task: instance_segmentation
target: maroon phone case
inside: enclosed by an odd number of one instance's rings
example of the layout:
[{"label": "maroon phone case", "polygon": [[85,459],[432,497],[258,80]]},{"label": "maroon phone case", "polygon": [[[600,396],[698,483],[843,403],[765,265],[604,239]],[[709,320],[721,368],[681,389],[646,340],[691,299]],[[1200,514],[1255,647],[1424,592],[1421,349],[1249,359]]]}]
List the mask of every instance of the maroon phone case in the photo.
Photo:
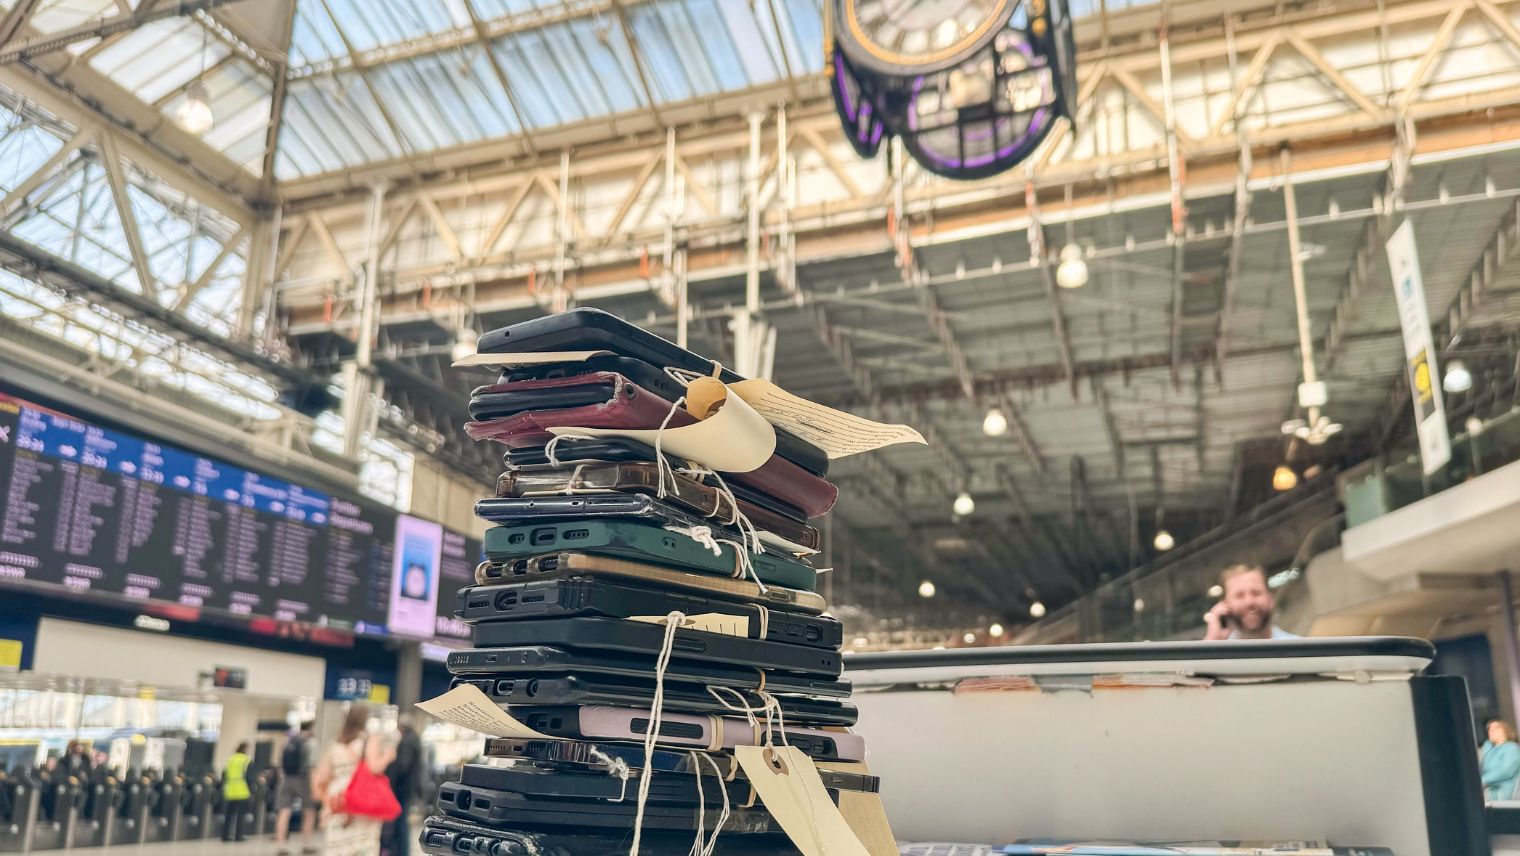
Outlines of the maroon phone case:
[{"label": "maroon phone case", "polygon": [[[501,419],[468,423],[464,426],[467,433],[476,440],[492,440],[516,448],[541,447],[554,436],[548,429],[563,427],[645,430],[658,430],[670,412],[672,403],[637,386],[620,374],[599,372],[573,377],[523,381],[495,385],[487,390],[530,391],[536,389],[559,389],[581,385],[613,382],[615,391],[609,401],[601,404],[555,410],[529,411]],[[838,490],[835,485],[774,454],[763,466],[749,473],[724,473],[725,477],[800,509],[811,519],[829,513],[837,500]],[[673,428],[695,424],[697,420],[683,409],[678,409],[667,425]],[[627,388],[632,388],[634,395],[627,395]]]}]

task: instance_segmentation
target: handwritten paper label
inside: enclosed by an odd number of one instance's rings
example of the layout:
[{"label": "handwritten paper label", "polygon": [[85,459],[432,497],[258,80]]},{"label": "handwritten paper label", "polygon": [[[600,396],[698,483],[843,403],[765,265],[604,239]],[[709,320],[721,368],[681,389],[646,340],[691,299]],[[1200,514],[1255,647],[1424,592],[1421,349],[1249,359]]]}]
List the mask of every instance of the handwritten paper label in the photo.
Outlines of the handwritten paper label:
[{"label": "handwritten paper label", "polygon": [[755,379],[732,384],[729,389],[773,424],[824,450],[831,460],[906,442],[927,444],[921,434],[910,426],[883,424],[816,403],[786,391],[769,380]]},{"label": "handwritten paper label", "polygon": [[415,705],[420,709],[435,717],[492,737],[523,739],[562,739],[539,733],[514,718],[476,687],[472,685],[461,685],[438,697]]},{"label": "handwritten paper label", "polygon": [[[682,628],[745,638],[749,638],[749,616],[744,616],[715,613],[704,613],[685,617]],[[664,625],[668,616],[657,615],[631,616],[629,620]]]},{"label": "handwritten paper label", "polygon": [[795,747],[735,746],[734,755],[763,803],[804,856],[872,856],[831,800],[811,758]]}]

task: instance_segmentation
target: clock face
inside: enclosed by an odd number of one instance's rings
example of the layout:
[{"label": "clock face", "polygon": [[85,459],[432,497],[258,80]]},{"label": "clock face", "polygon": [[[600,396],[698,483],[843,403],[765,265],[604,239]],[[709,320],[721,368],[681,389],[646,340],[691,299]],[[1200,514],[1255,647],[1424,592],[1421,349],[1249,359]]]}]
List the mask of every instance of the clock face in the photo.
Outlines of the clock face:
[{"label": "clock face", "polygon": [[1005,25],[1013,8],[1013,0],[840,0],[842,44],[855,62],[883,73],[895,74],[931,71],[958,62],[982,46],[989,34]]}]

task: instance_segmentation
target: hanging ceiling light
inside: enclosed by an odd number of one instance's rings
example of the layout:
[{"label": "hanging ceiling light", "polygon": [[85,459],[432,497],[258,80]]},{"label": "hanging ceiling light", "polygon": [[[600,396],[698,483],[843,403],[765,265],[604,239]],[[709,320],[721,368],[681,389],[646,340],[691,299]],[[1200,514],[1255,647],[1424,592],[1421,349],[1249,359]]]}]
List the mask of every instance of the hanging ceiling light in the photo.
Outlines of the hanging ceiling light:
[{"label": "hanging ceiling light", "polygon": [[952,505],[952,509],[955,515],[961,517],[969,516],[975,512],[975,502],[969,493],[962,491],[955,499]]},{"label": "hanging ceiling light", "polygon": [[176,109],[176,121],[188,133],[199,136],[208,132],[212,129],[215,119],[209,101],[209,93],[202,82],[198,81],[189,86],[186,90],[184,98]]},{"label": "hanging ceiling light", "polygon": [[975,633],[967,632],[962,637],[964,643],[968,645],[975,643],[976,639]]},{"label": "hanging ceiling light", "polygon": [[1056,281],[1062,288],[1073,289],[1079,288],[1087,284],[1089,277],[1088,267],[1082,256],[1081,249],[1074,243],[1067,243],[1060,252],[1060,262],[1056,271]]},{"label": "hanging ceiling light", "polygon": [[1171,533],[1165,529],[1160,529],[1156,534],[1153,541],[1153,545],[1156,550],[1163,552],[1171,550],[1175,545],[1175,540]]},{"label": "hanging ceiling light", "polygon": [[1286,435],[1298,437],[1311,445],[1322,445],[1344,428],[1341,424],[1333,421],[1328,416],[1320,415],[1313,422],[1303,419],[1294,419],[1284,422],[1281,427],[1282,432]]},{"label": "hanging ceiling light", "polygon": [[982,427],[985,435],[996,437],[1001,436],[1007,432],[1009,424],[1006,416],[1000,408],[994,406],[987,411]]},{"label": "hanging ceiling light", "polygon": [[1442,386],[1445,391],[1451,393],[1463,392],[1469,390],[1473,384],[1473,378],[1470,371],[1460,359],[1454,359],[1447,366],[1444,376]]},{"label": "hanging ceiling light", "polygon": [[1470,416],[1465,423],[1465,430],[1472,438],[1481,435],[1486,427],[1484,422],[1479,416]]},{"label": "hanging ceiling light", "polygon": [[1284,464],[1278,466],[1274,471],[1271,483],[1275,491],[1284,492],[1292,489],[1297,486],[1299,479],[1297,474],[1289,465]]},{"label": "hanging ceiling light", "polygon": [[1133,607],[1134,612],[1139,613],[1145,612],[1146,604],[1143,598],[1138,597],[1134,600]]},{"label": "hanging ceiling light", "polygon": [[935,584],[931,581],[922,581],[917,592],[922,598],[931,598],[935,596],[937,590]]},{"label": "hanging ceiling light", "polygon": [[451,357],[453,362],[458,362],[477,353],[479,334],[472,327],[462,326],[456,331],[454,343],[451,350]]},{"label": "hanging ceiling light", "polygon": [[1029,606],[1029,612],[1030,616],[1037,619],[1045,616],[1047,610],[1045,605],[1040,600],[1036,600]]},{"label": "hanging ceiling light", "polygon": [[1207,593],[1209,597],[1217,599],[1223,596],[1223,588],[1220,584],[1215,584],[1208,589]]},{"label": "hanging ceiling light", "polygon": [[1003,636],[1006,629],[999,623],[993,622],[988,629],[988,634],[993,638],[999,638]]}]

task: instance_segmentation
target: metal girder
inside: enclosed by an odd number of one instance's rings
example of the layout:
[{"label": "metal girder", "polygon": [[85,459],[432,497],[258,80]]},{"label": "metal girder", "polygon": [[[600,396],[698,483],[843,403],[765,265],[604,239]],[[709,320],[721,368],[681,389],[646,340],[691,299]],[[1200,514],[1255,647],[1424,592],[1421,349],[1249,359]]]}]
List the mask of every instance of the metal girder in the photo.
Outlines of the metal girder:
[{"label": "metal girder", "polygon": [[0,21],[0,48],[8,45],[40,4],[42,0],[18,0]]},{"label": "metal girder", "polygon": [[1247,226],[1250,216],[1252,197],[1249,181],[1252,168],[1252,156],[1250,146],[1243,144],[1240,151],[1240,167],[1236,177],[1227,270],[1222,295],[1216,339],[1216,351],[1215,368],[1216,379],[1222,383],[1224,368],[1229,355],[1230,319],[1233,312],[1241,271],[1241,263]]},{"label": "metal girder", "polygon": [[647,107],[656,123],[663,126],[665,122],[660,113],[659,101],[655,97],[641,51],[633,35],[631,21],[626,11],[627,0],[611,0],[610,6],[617,18],[628,49],[634,61],[636,73],[645,96]]},{"label": "metal girder", "polygon": [[948,319],[934,291],[921,281],[922,272],[915,270],[912,274],[916,286],[915,295],[924,312],[928,323],[942,347],[956,378],[967,398],[974,406],[977,402],[975,391],[976,383],[968,358],[956,337]]},{"label": "metal girder", "polygon": [[101,151],[101,159],[110,185],[114,203],[127,242],[131,262],[139,280],[140,287],[145,295],[156,296],[160,287],[150,268],[148,255],[143,242],[129,194],[129,185],[122,160],[116,148],[114,139],[110,131],[100,131],[94,136]]},{"label": "metal girder", "polygon": [[1037,191],[1031,173],[1025,183],[1025,207],[1028,220],[1027,232],[1032,260],[1037,267],[1046,296],[1051,306],[1052,322],[1060,361],[1066,372],[1068,382],[1075,389],[1076,380],[1073,355],[1060,293],[1050,268],[1043,226],[1040,219]]},{"label": "metal girder", "polygon": [[1020,407],[1006,390],[996,396],[997,403],[1004,415],[1010,429],[1036,471],[1042,474],[1046,471],[1048,464],[1032,434],[1024,421]]},{"label": "metal girder", "polygon": [[1339,355],[1340,348],[1355,318],[1356,304],[1366,285],[1373,279],[1377,259],[1384,251],[1384,243],[1393,231],[1395,217],[1401,209],[1411,173],[1415,131],[1412,123],[1405,121],[1398,125],[1399,132],[1390,156],[1377,216],[1367,222],[1354,252],[1346,285],[1341,290],[1323,344],[1323,364],[1327,373]]},{"label": "metal girder", "polygon": [[412,149],[411,141],[402,132],[399,125],[391,111],[386,106],[386,100],[374,84],[365,65],[360,59],[358,53],[338,18],[332,10],[328,0],[318,0],[332,23],[335,31],[352,61],[354,69],[370,95],[377,110],[396,141],[398,148],[405,154],[411,153]]},{"label": "metal girder", "polygon": [[273,78],[270,106],[270,121],[266,133],[260,173],[261,190],[271,204],[278,204],[275,197],[276,169],[280,140],[284,125],[284,111],[289,86],[288,71],[288,57],[299,0],[289,0],[289,14],[283,22],[281,44],[283,50],[273,64],[272,70]]},{"label": "metal girder", "polygon": [[252,346],[217,334],[145,296],[128,290],[91,271],[55,256],[6,232],[0,231],[0,267],[20,276],[38,281],[68,294],[99,303],[124,316],[139,320],[177,341],[190,344],[244,370],[287,383],[307,385],[313,382],[313,374],[308,368],[277,361]]},{"label": "metal girder", "polygon": [[95,133],[95,128],[89,127],[78,131],[29,175],[18,183],[0,202],[0,217],[8,216],[12,209],[21,203],[41,186],[71,155],[80,150]]},{"label": "metal girder", "polygon": [[[144,25],[165,18],[186,16],[197,12],[209,10],[237,0],[180,0],[159,8],[150,3],[138,11],[79,26],[59,32],[32,38],[0,49],[0,66],[36,57],[62,49],[72,44],[139,28]],[[18,19],[12,27],[12,33],[21,26],[24,19]]]}]

